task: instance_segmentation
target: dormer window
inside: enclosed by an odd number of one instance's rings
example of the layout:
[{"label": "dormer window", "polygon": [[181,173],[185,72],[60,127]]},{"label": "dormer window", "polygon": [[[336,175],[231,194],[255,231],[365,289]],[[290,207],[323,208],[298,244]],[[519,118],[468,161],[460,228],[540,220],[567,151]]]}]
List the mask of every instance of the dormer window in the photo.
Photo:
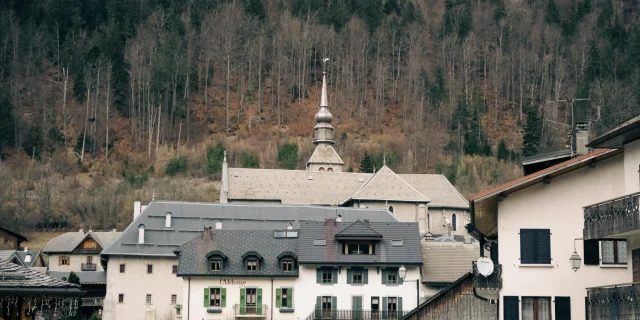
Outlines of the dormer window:
[{"label": "dormer window", "polygon": [[258,252],[253,251],[249,251],[243,255],[245,270],[249,272],[255,272],[259,271],[260,267],[260,261],[264,259],[263,258]]},{"label": "dormer window", "polygon": [[375,243],[371,242],[344,242],[344,254],[349,255],[375,255]]},{"label": "dormer window", "polygon": [[211,271],[221,271],[222,269],[222,260],[220,259],[210,259]]},{"label": "dormer window", "polygon": [[282,262],[282,271],[289,272],[289,271],[293,271],[293,259],[283,259]]},{"label": "dormer window", "polygon": [[284,272],[292,272],[296,270],[296,265],[297,257],[293,252],[287,251],[282,253],[277,257],[279,261],[280,265],[280,270]]},{"label": "dormer window", "polygon": [[248,258],[250,259],[246,259],[247,271],[257,271],[258,269],[258,259],[256,258]]},{"label": "dormer window", "polygon": [[208,260],[209,271],[214,272],[220,272],[222,271],[224,266],[224,260],[228,259],[227,258],[225,254],[220,251],[216,250],[209,252],[206,256]]}]

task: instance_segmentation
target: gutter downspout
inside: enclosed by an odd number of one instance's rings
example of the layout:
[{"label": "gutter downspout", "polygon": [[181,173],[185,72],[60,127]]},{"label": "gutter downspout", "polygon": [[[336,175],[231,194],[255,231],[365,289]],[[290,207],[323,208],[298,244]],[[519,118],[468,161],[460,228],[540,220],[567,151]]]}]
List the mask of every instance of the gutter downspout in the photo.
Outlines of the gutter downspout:
[{"label": "gutter downspout", "polygon": [[271,306],[270,311],[271,309],[271,315],[270,319],[273,320],[273,313],[274,299],[273,282],[273,276],[271,276]]},{"label": "gutter downspout", "polygon": [[190,285],[190,277],[188,277],[188,289],[187,306],[187,320],[191,319],[190,318]]}]

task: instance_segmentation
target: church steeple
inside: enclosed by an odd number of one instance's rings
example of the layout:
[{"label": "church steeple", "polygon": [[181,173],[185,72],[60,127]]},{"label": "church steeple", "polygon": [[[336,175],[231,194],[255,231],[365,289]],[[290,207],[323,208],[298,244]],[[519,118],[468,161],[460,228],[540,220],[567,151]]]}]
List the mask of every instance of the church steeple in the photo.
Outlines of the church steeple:
[{"label": "church steeple", "polygon": [[[307,163],[307,170],[312,171],[332,171],[341,172],[344,164],[340,157],[333,148],[335,134],[333,126],[331,124],[333,117],[328,108],[327,85],[326,72],[323,66],[323,80],[320,104],[320,109],[315,116],[316,124],[314,128],[315,132],[315,137],[313,142],[317,147]],[[326,58],[322,61],[325,63],[330,59]]]}]

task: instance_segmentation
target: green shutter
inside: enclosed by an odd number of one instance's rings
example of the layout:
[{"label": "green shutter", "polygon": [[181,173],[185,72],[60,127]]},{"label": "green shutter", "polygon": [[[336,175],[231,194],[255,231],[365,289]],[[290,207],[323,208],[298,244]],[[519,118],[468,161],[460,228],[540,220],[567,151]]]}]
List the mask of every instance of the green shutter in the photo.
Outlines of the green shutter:
[{"label": "green shutter", "polygon": [[401,315],[402,313],[402,309],[403,311],[402,304],[402,297],[398,297],[397,300],[398,302],[397,306],[397,310],[398,310]]},{"label": "green shutter", "polygon": [[336,296],[332,296],[332,302],[331,309],[333,310],[337,310],[337,298]]},{"label": "green shutter", "polygon": [[287,308],[293,308],[293,288],[289,288],[288,290],[287,301]]},{"label": "green shutter", "polygon": [[362,320],[362,297],[360,296],[353,296],[352,299],[352,319],[355,320]]},{"label": "green shutter", "polygon": [[221,288],[221,307],[226,307],[226,288]]},{"label": "green shutter", "polygon": [[317,296],[316,303],[316,310],[321,310],[322,306],[322,299],[321,301],[322,297],[321,296]]},{"label": "green shutter", "polygon": [[276,306],[277,308],[281,308],[282,307],[281,302],[282,294],[282,290],[281,288],[277,288],[276,291]]},{"label": "green shutter", "polygon": [[210,293],[209,288],[204,288],[204,307],[209,307],[210,305]]},{"label": "green shutter", "polygon": [[347,268],[347,284],[352,284],[353,271],[350,267],[348,270]]},{"label": "green shutter", "polygon": [[337,269],[333,268],[335,269],[332,269],[332,280],[333,284],[337,284],[338,282],[338,274]]},{"label": "green shutter", "polygon": [[387,271],[386,269],[382,269],[382,284],[387,284]]},{"label": "green shutter", "polygon": [[240,290],[240,314],[242,315],[246,313],[246,289],[242,288]]},{"label": "green shutter", "polygon": [[316,279],[318,284],[321,284],[322,282],[322,270],[321,268],[317,268],[316,271]]},{"label": "green shutter", "polygon": [[387,315],[388,311],[387,307],[387,297],[382,297],[382,319],[387,319]]},{"label": "green shutter", "polygon": [[366,267],[363,271],[363,284],[368,284],[368,270]]},{"label": "green shutter", "polygon": [[257,314],[261,315],[262,313],[262,290],[263,289],[259,288],[257,290],[257,297],[256,301],[257,309]]}]

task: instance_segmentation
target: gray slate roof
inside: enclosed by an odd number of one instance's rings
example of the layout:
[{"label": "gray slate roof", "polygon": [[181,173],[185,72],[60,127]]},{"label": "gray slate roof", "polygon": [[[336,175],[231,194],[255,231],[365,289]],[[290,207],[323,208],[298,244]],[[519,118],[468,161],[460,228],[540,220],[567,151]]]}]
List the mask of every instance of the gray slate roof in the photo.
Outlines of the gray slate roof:
[{"label": "gray slate roof", "polygon": [[465,274],[470,272],[472,268],[472,262],[479,258],[480,249],[478,243],[466,244],[458,242],[441,242],[427,241],[421,240],[423,266],[422,281],[436,283],[451,283],[455,281]]},{"label": "gray slate roof", "polygon": [[[398,220],[384,209],[361,209],[314,206],[258,205],[207,203],[164,201],[152,201],[133,223],[127,227],[120,238],[111,245],[103,250],[102,255],[123,255],[175,257],[173,251],[201,233],[205,226],[214,226],[216,222],[222,222],[222,230],[267,230],[284,229],[291,223],[294,228],[298,228],[301,221],[323,221],[327,218],[335,218],[339,213],[343,220],[353,222],[359,219],[367,219],[371,221],[388,222],[394,222]],[[145,244],[137,244],[138,238],[138,226],[143,223],[145,227]],[[172,212],[172,228],[165,228],[165,212]]]},{"label": "gray slate roof", "polygon": [[47,275],[31,269],[20,266],[5,260],[0,260],[0,296],[4,292],[10,292],[19,295],[25,292],[30,292],[35,295],[35,294],[63,292],[80,294],[80,290],[78,285],[73,284],[59,280]]},{"label": "gray slate roof", "polygon": [[323,163],[328,164],[343,165],[344,163],[333,147],[331,145],[323,144],[318,144],[315,149],[308,161],[308,163]]},{"label": "gray slate roof", "polygon": [[[16,251],[16,254],[24,264],[25,266],[29,267],[33,267],[37,261],[38,257],[39,259],[40,251],[38,250],[30,250],[26,251],[26,253],[23,249],[22,251]],[[26,261],[26,256],[28,255],[32,256],[31,257],[30,263]]]},{"label": "gray slate roof", "polygon": [[336,233],[336,237],[351,238],[359,237],[363,237],[370,238],[370,237],[377,238],[382,237],[382,235],[374,230],[368,225],[362,221],[358,220],[345,228],[341,232]]},{"label": "gray slate roof", "polygon": [[[344,255],[341,250],[342,246],[335,238],[336,234],[349,227],[353,223],[325,221],[327,222],[305,222],[301,223],[298,254],[300,264],[343,264],[347,265],[362,264],[389,265],[422,265],[422,260],[420,244],[420,236],[417,223],[391,222],[369,222],[369,226],[378,233],[382,235],[382,240],[376,245],[376,251],[374,255]],[[391,246],[391,240],[403,240],[403,246],[395,247]],[[314,245],[314,240],[322,240],[326,240],[326,245],[322,246]]]},{"label": "gray slate roof", "polygon": [[523,165],[526,165],[546,161],[557,159],[567,158],[571,157],[573,153],[571,148],[556,150],[551,152],[539,153],[531,156],[523,157],[521,161]]},{"label": "gray slate roof", "polygon": [[[257,169],[229,168],[229,185],[228,200],[268,200],[279,201],[284,204],[303,204],[336,205],[342,203],[357,191],[374,175],[369,173],[333,172],[310,172],[302,170]],[[397,174],[397,176],[425,197],[431,200],[428,206],[433,207],[464,209],[470,208],[468,202],[442,174]],[[406,193],[397,194],[389,192],[380,200],[406,197]],[[398,190],[405,192],[403,188]]]},{"label": "gray slate roof", "polygon": [[341,205],[352,200],[385,200],[398,201],[421,202],[426,203],[431,201],[430,199],[415,189],[385,165],[381,169],[374,174],[369,180],[350,196],[342,201]]},{"label": "gray slate roof", "polygon": [[[74,272],[79,278],[81,284],[106,284],[106,272],[102,271],[82,271],[80,272]],[[56,271],[47,271],[47,275],[48,275],[57,279],[62,280],[69,278],[70,272]]]},{"label": "gray slate roof", "polygon": [[0,250],[0,260],[3,260],[12,262],[20,265],[21,266],[27,267],[24,262],[17,254],[17,250]]},{"label": "gray slate roof", "polygon": [[[274,238],[274,230],[214,230],[206,230],[180,248],[178,271],[178,276],[194,275],[226,277],[224,276],[264,276],[287,277],[298,277],[298,271],[286,272],[280,271],[278,256],[286,252],[297,254],[297,238]],[[219,272],[209,272],[207,254],[215,250],[220,251],[227,257],[223,262],[223,270]],[[263,258],[259,266],[258,271],[250,272],[245,269],[243,255],[251,251],[255,251]]]},{"label": "gray slate roof", "polygon": [[88,237],[90,237],[96,241],[104,249],[116,240],[121,234],[121,232],[96,232],[92,231],[82,232],[79,231],[75,232],[68,232],[51,239],[47,244],[43,251],[45,253],[70,253],[83,241]]}]

